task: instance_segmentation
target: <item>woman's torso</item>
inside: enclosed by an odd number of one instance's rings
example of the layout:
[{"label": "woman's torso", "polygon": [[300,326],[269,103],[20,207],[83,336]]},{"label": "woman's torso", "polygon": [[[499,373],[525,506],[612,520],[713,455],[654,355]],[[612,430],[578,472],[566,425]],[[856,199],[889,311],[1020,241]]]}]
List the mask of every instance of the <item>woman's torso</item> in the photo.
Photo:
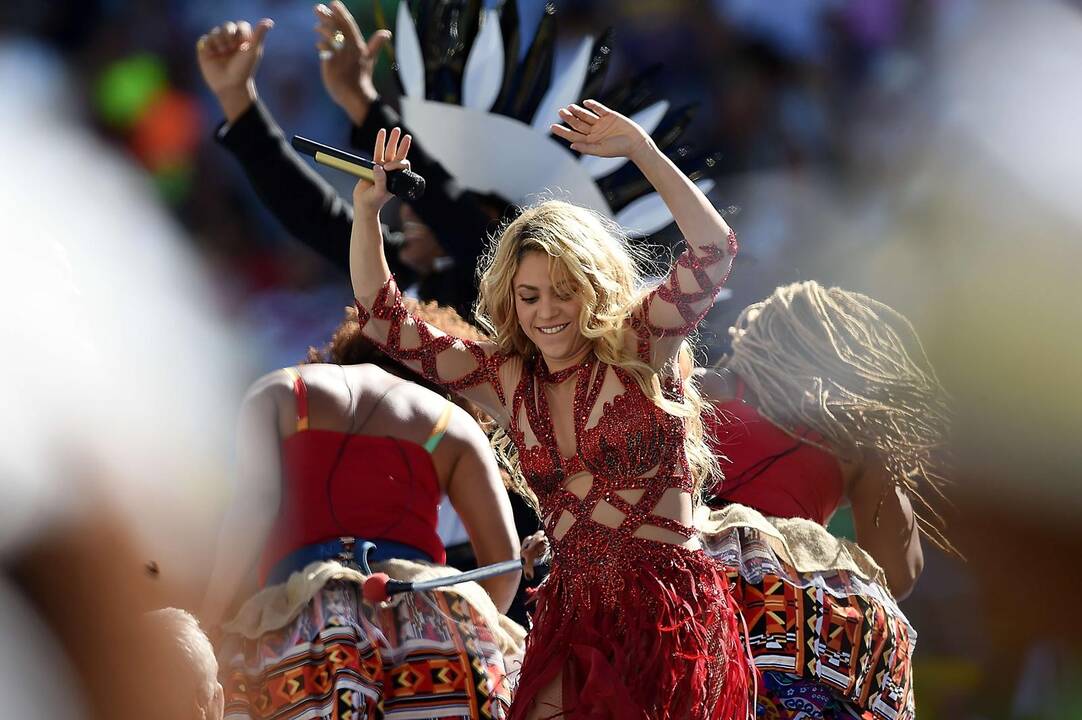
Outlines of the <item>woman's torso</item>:
[{"label": "woman's torso", "polygon": [[438,505],[454,457],[437,443],[448,422],[448,401],[373,366],[308,365],[299,372],[290,368],[291,402],[281,402],[280,420],[282,475],[280,508],[260,565],[261,575],[265,580],[274,566],[300,549],[346,537],[399,544],[420,551],[420,557],[443,563],[445,552],[436,530]]},{"label": "woman's torso", "polygon": [[[555,567],[563,560],[598,563],[641,547],[691,544],[691,495],[693,483],[685,452],[683,420],[662,410],[646,396],[632,375],[620,368],[608,365],[590,356],[578,367],[559,373],[549,373],[541,360],[525,360],[512,400],[510,430],[525,479],[539,500],[543,523],[553,549]],[[680,388],[669,386],[666,392],[676,394]]]}]

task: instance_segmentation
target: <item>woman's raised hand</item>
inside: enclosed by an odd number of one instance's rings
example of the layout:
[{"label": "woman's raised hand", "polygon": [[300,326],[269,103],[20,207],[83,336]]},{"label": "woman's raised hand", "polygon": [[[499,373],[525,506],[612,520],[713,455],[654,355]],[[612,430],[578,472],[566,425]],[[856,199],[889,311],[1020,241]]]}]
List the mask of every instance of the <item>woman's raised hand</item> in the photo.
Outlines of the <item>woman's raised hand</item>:
[{"label": "woman's raised hand", "polygon": [[400,128],[396,127],[388,133],[385,128],[379,131],[376,138],[373,154],[374,167],[373,172],[373,181],[361,179],[355,187],[353,196],[355,212],[373,214],[378,212],[391,196],[386,187],[386,172],[410,168],[410,163],[407,157],[412,140],[410,134],[403,134]]},{"label": "woman's raised hand", "polygon": [[363,125],[371,104],[378,96],[373,80],[373,74],[380,50],[392,38],[389,30],[378,30],[366,40],[355,20],[341,0],[335,0],[329,4],[320,3],[313,8],[318,22],[316,28],[319,39],[317,43],[320,59],[321,76],[326,90],[334,102],[344,109],[355,125]]},{"label": "woman's raised hand", "polygon": [[241,88],[253,78],[263,51],[263,40],[275,23],[265,17],[254,28],[246,21],[226,22],[213,28],[201,37],[196,44],[198,64],[207,86],[217,95]]},{"label": "woman's raised hand", "polygon": [[648,150],[652,143],[647,133],[637,124],[625,116],[608,108],[595,100],[586,100],[582,105],[572,104],[558,111],[560,118],[567,125],[554,124],[550,127],[554,134],[570,142],[573,150],[586,154],[604,157],[626,157],[633,159],[637,155]]}]

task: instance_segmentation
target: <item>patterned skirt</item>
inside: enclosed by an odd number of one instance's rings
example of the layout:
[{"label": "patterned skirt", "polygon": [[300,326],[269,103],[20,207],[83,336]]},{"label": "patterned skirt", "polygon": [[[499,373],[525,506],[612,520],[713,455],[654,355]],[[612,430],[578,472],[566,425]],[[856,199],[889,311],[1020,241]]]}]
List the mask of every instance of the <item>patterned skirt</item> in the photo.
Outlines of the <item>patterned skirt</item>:
[{"label": "patterned skirt", "polygon": [[832,537],[822,526],[808,520],[767,518],[749,508],[736,504],[711,512],[708,520],[700,523],[706,552],[727,567],[735,601],[748,627],[747,640],[757,668],[762,672],[758,693],[757,717],[766,720],[910,720],[915,716],[911,664],[917,634],[886,587],[885,578],[873,560],[853,543]]},{"label": "patterned skirt", "polygon": [[[511,702],[504,657],[521,651],[522,629],[497,614],[479,586],[400,595],[388,603],[373,605],[362,598],[363,575],[333,562],[321,562],[292,575],[289,582],[266,589],[251,599],[226,629],[219,656],[228,719],[247,718],[387,718],[505,718]],[[399,580],[447,573],[432,566],[400,561],[375,566]]]}]

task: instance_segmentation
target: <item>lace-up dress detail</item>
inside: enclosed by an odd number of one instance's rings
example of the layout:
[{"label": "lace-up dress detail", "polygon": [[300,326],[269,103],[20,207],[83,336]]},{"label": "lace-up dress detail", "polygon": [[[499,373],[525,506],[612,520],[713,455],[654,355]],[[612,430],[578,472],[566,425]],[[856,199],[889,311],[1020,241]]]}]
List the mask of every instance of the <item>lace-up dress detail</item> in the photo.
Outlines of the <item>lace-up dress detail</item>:
[{"label": "lace-up dress detail", "polygon": [[[635,531],[645,525],[659,527],[689,540],[695,531],[677,521],[652,512],[668,489],[690,492],[694,489],[684,453],[682,420],[660,410],[641,391],[633,378],[619,367],[611,368],[624,391],[605,403],[597,424],[587,427],[610,368],[591,356],[574,369],[576,382],[573,405],[577,454],[565,459],[559,452],[544,386],[553,381],[542,360],[534,358],[527,363],[513,398],[511,432],[518,451],[524,476],[538,498],[555,559],[570,551],[582,557],[590,557],[600,564],[619,555],[623,549],[636,544]],[[589,520],[602,502],[624,517],[616,526]],[[586,472],[593,478],[585,495],[576,494],[568,485],[569,480]],[[563,516],[575,519],[564,534],[556,528]],[[641,491],[641,497],[632,504],[619,491]],[[531,446],[526,440],[527,428],[535,433],[538,443]],[[529,425],[525,430],[517,420],[524,414]],[[614,587],[605,588],[616,592],[621,589],[617,578]]]},{"label": "lace-up dress detail", "polygon": [[[685,450],[685,421],[651,402],[630,372],[589,356],[577,367],[550,374],[542,358],[507,358],[492,346],[449,338],[408,315],[392,279],[380,290],[370,310],[358,303],[362,326],[387,352],[422,370],[431,379],[501,411],[518,454],[522,472],[538,499],[552,552],[551,574],[536,594],[537,605],[510,717],[526,718],[540,690],[562,676],[562,708],[541,708],[542,716],[577,718],[716,719],[744,718],[751,674],[742,650],[725,569],[700,550],[684,546],[696,532],[686,524],[658,512],[666,497],[694,490]],[[711,278],[707,270],[736,251],[732,235],[728,251],[710,246],[683,254],[667,281],[649,294],[629,321],[636,334],[640,357],[649,363],[665,343],[678,343],[705,315],[726,272]],[[549,403],[552,388],[573,381],[573,456],[562,455]],[[663,392],[670,400],[681,400],[682,385],[672,378],[662,381]],[[700,287],[690,293],[680,289],[679,268],[685,269]],[[440,371],[454,364],[443,357],[452,349],[457,357],[456,375]],[[379,328],[373,319],[389,323]]]}]

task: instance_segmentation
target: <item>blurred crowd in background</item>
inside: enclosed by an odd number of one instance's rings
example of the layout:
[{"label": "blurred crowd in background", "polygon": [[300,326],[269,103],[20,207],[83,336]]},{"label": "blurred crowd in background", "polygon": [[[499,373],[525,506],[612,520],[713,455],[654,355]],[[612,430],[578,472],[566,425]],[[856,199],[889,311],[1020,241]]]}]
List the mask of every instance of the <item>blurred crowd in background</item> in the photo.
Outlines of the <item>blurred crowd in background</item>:
[{"label": "blurred crowd in background", "polygon": [[[1082,6],[1049,0],[566,0],[556,4],[560,29],[555,72],[578,37],[614,28],[610,83],[659,63],[655,88],[674,105],[698,106],[687,136],[699,147],[720,150],[722,168],[711,197],[740,234],[742,249],[729,284],[733,295],[714,309],[701,339],[706,362],[725,352],[728,324],[743,307],[789,281],[811,279],[869,293],[911,317],[957,407],[955,488],[945,516],[966,562],[931,551],[923,578],[903,607],[919,632],[916,665],[918,711],[923,719],[1082,718],[1078,612],[1082,460],[1082,327],[1077,276],[1082,250]],[[193,48],[197,37],[224,20],[275,20],[258,76],[260,94],[285,130],[346,147],[350,125],[320,84],[312,4],[301,0],[168,0],[31,3],[14,0],[0,9],[0,188],[5,376],[18,387],[3,424],[7,446],[0,457],[0,555],[19,591],[0,610],[43,599],[45,624],[63,636],[49,588],[75,581],[55,563],[102,561],[78,521],[72,536],[43,552],[52,568],[42,580],[18,557],[49,523],[32,519],[87,513],[117,533],[132,533],[129,545],[102,538],[98,551],[156,563],[134,581],[147,595],[182,607],[199,594],[200,566],[227,488],[231,425],[243,386],[266,370],[294,363],[329,336],[351,299],[346,277],[287,236],[258,201],[233,160],[213,141],[221,112],[200,79]],[[541,0],[518,0],[525,40],[545,9]],[[8,647],[0,661],[0,686],[15,687],[19,653]],[[377,68],[376,84],[393,105],[398,86],[386,57]],[[377,28],[370,0],[346,0],[364,32]],[[351,178],[321,171],[347,198]],[[382,16],[394,20],[397,2],[382,0]],[[77,446],[47,444],[60,436],[81,438]],[[65,247],[66,258],[50,256],[49,241]],[[129,479],[119,492],[109,490],[117,476]],[[89,656],[61,646],[77,663]]]}]

